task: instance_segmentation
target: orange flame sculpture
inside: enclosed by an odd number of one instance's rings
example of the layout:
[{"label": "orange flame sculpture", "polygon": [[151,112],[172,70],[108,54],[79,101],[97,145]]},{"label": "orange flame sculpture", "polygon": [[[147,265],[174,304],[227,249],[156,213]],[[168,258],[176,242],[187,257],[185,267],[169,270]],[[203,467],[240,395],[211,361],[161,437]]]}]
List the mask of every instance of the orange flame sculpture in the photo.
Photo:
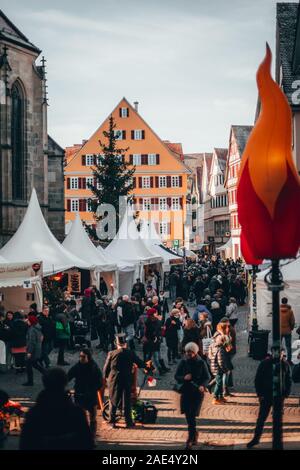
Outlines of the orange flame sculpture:
[{"label": "orange flame sculpture", "polygon": [[292,119],[291,110],[284,94],[271,76],[271,67],[272,53],[267,43],[266,55],[257,72],[257,81],[261,102],[261,110],[259,118],[251,133],[243,154],[238,184],[237,196],[239,221],[242,228],[242,252],[246,261],[262,259],[280,259],[296,257],[300,244],[300,181],[292,156]]}]

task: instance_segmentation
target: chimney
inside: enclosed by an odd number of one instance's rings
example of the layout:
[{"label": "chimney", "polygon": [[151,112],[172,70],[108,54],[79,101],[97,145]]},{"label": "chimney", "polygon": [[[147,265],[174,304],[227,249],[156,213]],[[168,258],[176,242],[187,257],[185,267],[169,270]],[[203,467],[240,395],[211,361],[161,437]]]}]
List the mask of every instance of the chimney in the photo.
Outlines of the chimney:
[{"label": "chimney", "polygon": [[134,105],[136,112],[138,112],[138,107],[139,103],[140,102],[136,101],[135,100]]}]

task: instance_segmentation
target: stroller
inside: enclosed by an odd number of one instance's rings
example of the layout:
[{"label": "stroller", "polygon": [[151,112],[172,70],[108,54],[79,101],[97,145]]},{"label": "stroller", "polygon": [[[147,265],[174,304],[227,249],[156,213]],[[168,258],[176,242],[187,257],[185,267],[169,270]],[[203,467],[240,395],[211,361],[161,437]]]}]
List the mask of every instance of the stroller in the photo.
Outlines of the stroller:
[{"label": "stroller", "polygon": [[91,341],[86,338],[87,334],[89,333],[89,329],[88,324],[86,320],[81,319],[79,320],[75,320],[74,323],[74,337],[75,347],[91,347]]}]

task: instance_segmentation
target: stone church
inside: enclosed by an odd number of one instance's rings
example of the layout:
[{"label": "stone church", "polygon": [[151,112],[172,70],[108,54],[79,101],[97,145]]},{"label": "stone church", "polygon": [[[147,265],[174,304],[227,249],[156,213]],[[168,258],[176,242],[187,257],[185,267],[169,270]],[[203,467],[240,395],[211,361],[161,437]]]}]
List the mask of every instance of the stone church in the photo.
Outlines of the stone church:
[{"label": "stone church", "polygon": [[47,134],[47,91],[45,62],[43,57],[38,66],[37,61],[42,52],[0,11],[0,247],[4,245],[17,229],[21,222],[27,207],[33,186],[36,189],[39,201],[46,220],[54,235],[62,242],[64,236],[64,179],[63,175],[64,159],[64,150]]}]

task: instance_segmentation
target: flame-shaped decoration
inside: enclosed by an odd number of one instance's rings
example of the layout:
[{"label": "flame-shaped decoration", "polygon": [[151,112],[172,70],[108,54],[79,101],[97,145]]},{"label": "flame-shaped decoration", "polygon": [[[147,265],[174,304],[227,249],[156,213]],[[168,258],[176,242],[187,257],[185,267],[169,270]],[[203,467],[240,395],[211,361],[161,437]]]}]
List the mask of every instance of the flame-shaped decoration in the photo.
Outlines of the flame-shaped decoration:
[{"label": "flame-shaped decoration", "polygon": [[250,248],[249,247],[246,237],[244,235],[243,230],[241,233],[241,250],[246,263],[250,265],[257,265],[257,266],[263,263],[263,260],[261,259],[255,258]]},{"label": "flame-shaped decoration", "polygon": [[261,110],[259,118],[251,133],[243,154],[238,185],[237,196],[239,221],[241,225],[246,256],[255,259],[278,259],[296,257],[300,244],[300,182],[292,155],[292,117],[290,108],[285,96],[271,76],[271,66],[272,54],[267,43],[266,56],[259,68],[257,74],[257,81],[261,102]]}]

